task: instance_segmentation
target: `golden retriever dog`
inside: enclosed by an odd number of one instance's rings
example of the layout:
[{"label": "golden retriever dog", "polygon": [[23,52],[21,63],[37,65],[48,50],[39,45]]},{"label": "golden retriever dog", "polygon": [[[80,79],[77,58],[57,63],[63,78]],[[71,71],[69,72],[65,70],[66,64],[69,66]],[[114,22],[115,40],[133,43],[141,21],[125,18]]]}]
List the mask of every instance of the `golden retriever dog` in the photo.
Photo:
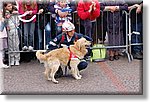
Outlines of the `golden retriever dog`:
[{"label": "golden retriever dog", "polygon": [[[61,66],[67,66],[70,59],[70,61],[71,73],[74,78],[77,79],[81,79],[82,76],[81,76],[77,67],[80,62],[80,59],[83,59],[87,52],[87,51],[86,47],[90,45],[91,43],[84,38],[81,38],[75,42],[74,45],[70,45],[70,47],[69,48],[65,47],[56,49],[49,52],[45,54],[41,54],[44,52],[39,50],[39,51],[36,52],[36,54],[37,60],[38,58],[40,62],[44,63],[45,70],[44,74],[45,74],[47,80],[51,80],[55,83],[59,83],[58,82],[54,77],[54,76],[57,71],[60,65]],[[71,54],[75,55],[76,56],[78,57],[76,58],[70,58]]]}]

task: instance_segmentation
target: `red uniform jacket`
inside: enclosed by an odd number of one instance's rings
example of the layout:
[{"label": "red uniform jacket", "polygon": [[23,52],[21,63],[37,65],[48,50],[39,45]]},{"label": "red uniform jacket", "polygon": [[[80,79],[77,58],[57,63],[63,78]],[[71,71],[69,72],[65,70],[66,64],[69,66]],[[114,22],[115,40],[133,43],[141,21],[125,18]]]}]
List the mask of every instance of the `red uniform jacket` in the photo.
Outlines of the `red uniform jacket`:
[{"label": "red uniform jacket", "polygon": [[93,0],[96,4],[96,9],[94,11],[90,12],[88,12],[90,8],[90,5],[93,3],[89,2],[85,2],[82,0],[80,0],[78,4],[77,10],[78,14],[78,16],[83,20],[88,19],[92,20],[90,21],[97,19],[95,18],[99,17],[100,13],[100,5],[98,1],[99,0]]}]

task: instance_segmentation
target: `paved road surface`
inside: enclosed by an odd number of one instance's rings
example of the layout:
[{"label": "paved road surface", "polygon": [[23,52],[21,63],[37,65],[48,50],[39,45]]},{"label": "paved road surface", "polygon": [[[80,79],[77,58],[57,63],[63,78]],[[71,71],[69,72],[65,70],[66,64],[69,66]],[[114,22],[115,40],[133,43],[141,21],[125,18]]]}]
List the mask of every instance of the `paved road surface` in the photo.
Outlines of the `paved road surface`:
[{"label": "paved road surface", "polygon": [[81,80],[75,80],[70,74],[66,77],[58,78],[59,84],[55,84],[50,81],[46,81],[43,72],[44,72],[44,68],[42,64],[41,64],[36,60],[34,60],[29,63],[21,63],[21,65],[16,67],[12,67],[8,69],[4,69],[3,71],[4,75],[4,89],[3,94],[142,94],[142,61],[138,60],[134,60],[130,63],[129,64],[127,58],[121,57],[120,60],[116,61],[108,61],[96,63],[89,63],[89,65],[87,69],[81,72],[81,73],[83,77]]}]

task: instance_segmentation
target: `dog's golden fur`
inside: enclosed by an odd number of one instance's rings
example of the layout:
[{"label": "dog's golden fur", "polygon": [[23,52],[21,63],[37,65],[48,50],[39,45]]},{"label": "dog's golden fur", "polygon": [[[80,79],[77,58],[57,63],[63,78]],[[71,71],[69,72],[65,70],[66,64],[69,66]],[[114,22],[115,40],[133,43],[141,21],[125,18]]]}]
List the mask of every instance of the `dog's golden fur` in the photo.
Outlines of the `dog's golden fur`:
[{"label": "dog's golden fur", "polygon": [[89,46],[91,43],[84,38],[80,38],[82,39],[76,40],[78,41],[74,43],[76,44],[70,46],[70,50],[66,47],[61,48],[53,50],[45,54],[42,54],[42,50],[41,52],[40,50],[36,52],[36,56],[40,61],[44,63],[45,71],[46,72],[44,72],[47,79],[47,80],[51,80],[55,83],[57,83],[59,82],[55,80],[54,76],[57,71],[59,67],[60,66],[67,66],[67,65],[69,61],[70,56],[70,51],[74,54],[78,57],[79,59],[75,59],[71,59],[70,62],[71,72],[74,78],[77,79],[81,79],[82,76],[79,74],[79,70],[78,70],[77,66],[80,62],[80,61],[79,58],[80,60],[81,58],[82,60],[87,52],[86,46]]}]

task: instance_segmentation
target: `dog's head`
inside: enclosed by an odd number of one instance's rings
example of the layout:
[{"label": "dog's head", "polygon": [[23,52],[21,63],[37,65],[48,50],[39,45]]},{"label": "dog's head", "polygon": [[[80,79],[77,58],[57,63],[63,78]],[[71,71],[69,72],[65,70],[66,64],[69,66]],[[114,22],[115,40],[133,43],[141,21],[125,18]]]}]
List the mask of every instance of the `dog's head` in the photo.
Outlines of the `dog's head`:
[{"label": "dog's head", "polygon": [[91,42],[86,40],[85,38],[81,38],[75,42],[75,46],[79,49],[85,48],[83,49],[85,49],[91,45]]}]

